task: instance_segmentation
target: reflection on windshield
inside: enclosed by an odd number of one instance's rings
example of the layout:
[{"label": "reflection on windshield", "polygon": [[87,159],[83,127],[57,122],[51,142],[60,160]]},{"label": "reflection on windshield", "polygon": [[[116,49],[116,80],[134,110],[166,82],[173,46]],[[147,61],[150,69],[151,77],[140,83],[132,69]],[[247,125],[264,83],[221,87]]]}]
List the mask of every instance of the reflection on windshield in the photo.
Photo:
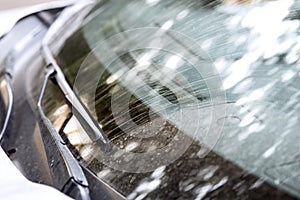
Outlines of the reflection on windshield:
[{"label": "reflection on windshield", "polygon": [[0,132],[1,132],[3,127],[6,115],[9,102],[8,97],[7,85],[5,80],[4,78],[0,78],[0,114]]},{"label": "reflection on windshield", "polygon": [[[289,198],[284,193],[268,185],[265,181],[294,195],[299,195],[299,151],[299,125],[300,93],[297,88],[299,80],[299,39],[298,2],[290,0],[233,7],[215,4],[208,6],[198,1],[106,1],[86,18],[81,29],[69,38],[59,55],[59,61],[68,79],[85,105],[98,122],[112,143],[121,150],[109,160],[98,147],[90,142],[82,130],[70,120],[69,124],[73,124],[73,128],[67,127],[64,131],[81,156],[96,174],[131,199],[142,199],[148,197],[152,199],[166,198],[201,199],[209,196],[228,199],[235,198]],[[148,160],[140,155],[151,155]],[[160,149],[168,150],[166,155]]]}]

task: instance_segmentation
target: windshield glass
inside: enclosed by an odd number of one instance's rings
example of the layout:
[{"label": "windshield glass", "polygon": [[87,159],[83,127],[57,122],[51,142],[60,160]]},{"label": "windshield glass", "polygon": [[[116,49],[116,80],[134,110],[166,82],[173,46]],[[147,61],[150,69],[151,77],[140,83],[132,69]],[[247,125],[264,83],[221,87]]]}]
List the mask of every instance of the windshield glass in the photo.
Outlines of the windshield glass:
[{"label": "windshield glass", "polygon": [[206,1],[132,0],[128,1],[106,0],[98,3],[82,23],[81,27],[63,45],[57,58],[60,65],[75,92],[103,130],[114,147],[111,152],[104,152],[96,142],[89,139],[74,117],[68,123],[64,130],[66,135],[72,135],[70,142],[88,166],[100,177],[130,199],[139,198],[174,199],[201,199],[205,197],[231,198],[291,198],[282,190],[299,197],[300,179],[300,136],[298,132],[300,126],[298,114],[300,110],[299,71],[299,2],[290,0],[251,4],[229,5],[233,2]]}]

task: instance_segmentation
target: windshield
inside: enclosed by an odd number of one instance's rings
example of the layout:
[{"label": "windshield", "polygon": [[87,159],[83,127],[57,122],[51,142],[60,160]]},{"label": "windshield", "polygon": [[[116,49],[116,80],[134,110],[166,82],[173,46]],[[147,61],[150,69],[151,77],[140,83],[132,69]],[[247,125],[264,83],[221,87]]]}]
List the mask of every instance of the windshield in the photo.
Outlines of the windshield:
[{"label": "windshield", "polygon": [[189,199],[201,199],[205,197],[231,198],[291,198],[282,190],[299,197],[300,179],[300,164],[299,128],[300,92],[298,88],[299,76],[299,39],[298,2],[291,1],[280,1],[232,6],[215,1],[201,1],[189,0],[185,1],[133,0],[129,1],[108,0],[99,2],[82,23],[81,27],[63,45],[57,58],[62,70],[78,96],[114,146],[114,150],[109,153],[102,151],[97,142],[90,140],[73,116],[64,130],[75,150],[93,171],[97,175],[130,199],[147,197],[158,199],[174,198]]}]

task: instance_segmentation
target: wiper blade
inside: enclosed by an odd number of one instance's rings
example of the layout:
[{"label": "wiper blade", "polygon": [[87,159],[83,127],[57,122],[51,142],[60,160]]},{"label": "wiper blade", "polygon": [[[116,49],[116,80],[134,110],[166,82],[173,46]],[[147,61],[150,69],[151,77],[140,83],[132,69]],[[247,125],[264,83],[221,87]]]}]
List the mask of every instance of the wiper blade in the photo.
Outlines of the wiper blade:
[{"label": "wiper blade", "polygon": [[55,80],[60,89],[63,93],[65,98],[72,107],[72,111],[75,116],[78,120],[87,134],[93,142],[97,142],[102,150],[107,151],[111,149],[108,139],[99,125],[96,121],[90,114],[75,93],[68,83],[60,67],[54,58],[50,49],[49,44],[51,40],[64,25],[64,24],[68,22],[72,16],[78,14],[78,10],[79,12],[93,1],[85,1],[83,4],[79,4],[72,8],[72,12],[65,15],[66,16],[60,17],[59,21],[51,27],[49,31],[43,40],[42,49],[45,59],[48,65],[48,70],[52,71],[52,76]]},{"label": "wiper blade", "polygon": [[62,157],[67,168],[67,171],[70,178],[67,184],[61,189],[64,193],[72,195],[75,191],[80,191],[79,195],[81,196],[80,198],[84,200],[90,200],[88,186],[88,182],[81,167],[73,156],[69,149],[68,149],[60,135],[57,132],[52,125],[51,121],[47,118],[43,110],[42,106],[42,102],[46,88],[48,82],[51,76],[54,72],[53,70],[49,70],[45,77],[44,81],[38,102],[37,106],[39,114],[41,115],[41,120],[42,118],[43,122],[48,129],[50,134],[54,141]]},{"label": "wiper blade", "polygon": [[54,66],[56,65],[52,63],[48,67],[49,70],[52,71],[51,76],[51,78],[55,79],[56,82],[63,94],[68,103],[72,106],[72,112],[74,115],[78,120],[90,138],[93,142],[99,142],[99,140],[105,145],[109,143],[109,142],[103,131],[87,110],[83,104],[71,88],[65,78],[61,70],[58,66]]}]

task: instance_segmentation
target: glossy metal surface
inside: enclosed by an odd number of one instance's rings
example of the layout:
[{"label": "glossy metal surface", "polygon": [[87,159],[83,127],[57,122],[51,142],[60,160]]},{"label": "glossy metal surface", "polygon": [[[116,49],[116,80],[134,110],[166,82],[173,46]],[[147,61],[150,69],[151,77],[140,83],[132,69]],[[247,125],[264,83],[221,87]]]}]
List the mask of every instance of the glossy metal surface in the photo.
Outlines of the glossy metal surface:
[{"label": "glossy metal surface", "polygon": [[13,102],[13,94],[10,82],[10,76],[7,74],[5,74],[4,77],[5,85],[7,93],[7,97],[6,97],[8,101],[7,104],[7,109],[6,116],[4,120],[4,124],[3,125],[2,130],[0,130],[0,145],[1,145],[5,132],[7,129],[12,112]]}]

